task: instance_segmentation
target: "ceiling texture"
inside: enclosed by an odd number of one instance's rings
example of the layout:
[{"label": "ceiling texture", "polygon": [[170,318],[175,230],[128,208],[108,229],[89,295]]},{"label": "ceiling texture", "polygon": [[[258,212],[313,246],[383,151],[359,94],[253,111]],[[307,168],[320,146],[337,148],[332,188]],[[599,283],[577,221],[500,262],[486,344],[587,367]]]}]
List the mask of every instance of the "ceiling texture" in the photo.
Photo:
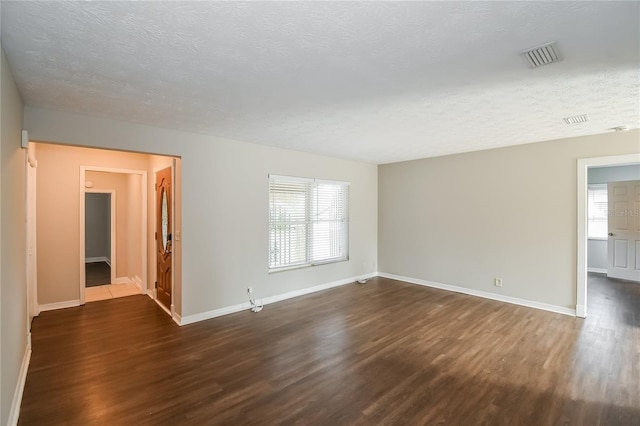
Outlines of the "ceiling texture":
[{"label": "ceiling texture", "polygon": [[[133,2],[125,1],[61,2],[1,1],[2,43],[26,105],[74,112],[380,164],[575,136],[604,133],[617,126],[640,128],[640,2]],[[563,61],[530,70],[519,52],[555,40]],[[587,113],[589,122],[569,125],[562,118]]]}]

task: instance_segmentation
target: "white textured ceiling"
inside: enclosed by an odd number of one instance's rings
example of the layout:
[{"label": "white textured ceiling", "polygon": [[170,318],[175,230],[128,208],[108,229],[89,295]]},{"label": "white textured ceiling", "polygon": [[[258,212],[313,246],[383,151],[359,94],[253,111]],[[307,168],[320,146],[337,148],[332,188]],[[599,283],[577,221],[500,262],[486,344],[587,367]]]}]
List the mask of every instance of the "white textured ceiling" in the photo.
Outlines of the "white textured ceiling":
[{"label": "white textured ceiling", "polygon": [[[378,163],[384,163],[603,132],[618,125],[640,128],[640,2],[105,2],[2,2],[2,42],[26,105],[65,110],[251,142]],[[524,49],[555,40],[564,61],[536,69],[527,68],[518,53]],[[566,126],[563,117],[587,113],[592,121],[580,125]]]}]

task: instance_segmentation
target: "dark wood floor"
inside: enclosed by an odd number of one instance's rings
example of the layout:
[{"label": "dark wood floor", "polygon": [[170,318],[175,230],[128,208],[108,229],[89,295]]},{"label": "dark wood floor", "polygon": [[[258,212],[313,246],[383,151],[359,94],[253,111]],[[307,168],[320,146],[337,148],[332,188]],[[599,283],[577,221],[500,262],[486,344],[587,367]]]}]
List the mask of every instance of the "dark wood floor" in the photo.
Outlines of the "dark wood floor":
[{"label": "dark wood floor", "polygon": [[266,306],[261,313],[243,312],[179,328],[145,295],[92,303],[82,307],[42,313],[33,323],[33,355],[27,379],[19,425],[69,424],[150,425],[258,424],[353,425],[401,424],[498,425],[639,425],[640,417],[640,285],[589,278],[589,316],[586,320],[385,279],[374,279],[363,285],[350,285]]}]

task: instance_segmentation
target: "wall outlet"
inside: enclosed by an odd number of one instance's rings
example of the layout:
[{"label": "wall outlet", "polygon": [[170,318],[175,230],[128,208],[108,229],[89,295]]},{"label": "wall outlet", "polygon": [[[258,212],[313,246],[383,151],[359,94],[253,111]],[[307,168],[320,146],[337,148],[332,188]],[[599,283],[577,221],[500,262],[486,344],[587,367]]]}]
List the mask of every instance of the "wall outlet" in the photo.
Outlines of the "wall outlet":
[{"label": "wall outlet", "polygon": [[501,287],[503,286],[503,282],[502,278],[495,278],[494,281],[494,285],[497,287]]},{"label": "wall outlet", "polygon": [[247,292],[248,294],[252,294],[253,292],[253,287],[247,287]]}]

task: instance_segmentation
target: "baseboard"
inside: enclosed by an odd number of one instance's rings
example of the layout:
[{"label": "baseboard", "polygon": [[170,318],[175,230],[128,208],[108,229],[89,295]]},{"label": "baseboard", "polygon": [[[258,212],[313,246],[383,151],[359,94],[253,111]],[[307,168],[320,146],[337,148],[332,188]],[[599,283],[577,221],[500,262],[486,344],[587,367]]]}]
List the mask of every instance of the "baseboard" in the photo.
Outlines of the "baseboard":
[{"label": "baseboard", "polygon": [[[378,275],[375,273],[371,273],[315,286],[285,293],[278,295],[272,296],[259,300],[263,305],[267,305],[273,303],[336,287],[352,283],[358,280],[372,278]],[[181,326],[230,314],[250,309],[251,307],[249,302],[243,303],[183,317],[176,315],[173,319]]]},{"label": "baseboard", "polygon": [[31,338],[29,333],[27,337],[27,344],[20,369],[18,379],[15,390],[7,424],[11,426],[17,425],[19,417],[21,404],[24,389],[32,351],[31,350]]},{"label": "baseboard", "polygon": [[607,274],[607,269],[599,268],[594,268],[588,267],[587,270],[587,272],[590,272],[603,274]]},{"label": "baseboard", "polygon": [[182,318],[179,314],[175,313],[174,312],[174,316],[172,318],[177,325],[180,326],[182,322]]},{"label": "baseboard", "polygon": [[[197,314],[181,317],[178,323],[181,326],[190,324],[214,318],[221,316],[230,314],[242,311],[250,308],[249,302],[235,305],[221,308]],[[175,319],[177,320],[177,316]]]},{"label": "baseboard", "polygon": [[585,306],[583,305],[576,305],[576,316],[580,318],[586,318],[586,313]]},{"label": "baseboard", "polygon": [[106,257],[102,256],[103,257],[89,257],[85,258],[85,263],[93,263],[104,262],[111,266],[110,260]]},{"label": "baseboard", "polygon": [[126,277],[117,277],[119,278],[115,278],[114,282],[111,284],[127,284],[131,283],[131,282],[130,278]]},{"label": "baseboard", "polygon": [[379,272],[378,276],[434,288],[461,293],[469,295],[518,305],[547,311],[572,316],[576,316],[576,310],[569,308],[523,299],[477,290],[445,284],[438,283],[415,278],[386,273]]},{"label": "baseboard", "polygon": [[352,283],[358,280],[372,278],[376,276],[376,274],[368,274],[354,277],[323,284],[316,286],[293,291],[261,299],[262,304],[265,305],[301,296],[320,291],[344,285]]},{"label": "baseboard", "polygon": [[39,306],[39,312],[61,309],[80,306],[80,300],[71,300],[69,301],[57,302],[48,304],[40,305]]},{"label": "baseboard", "polygon": [[160,306],[169,316],[173,316],[171,314],[171,311],[166,307],[156,298],[154,300],[158,306]]},{"label": "baseboard", "polygon": [[137,275],[136,275],[129,281],[135,284],[142,293],[142,282],[141,278]]}]

